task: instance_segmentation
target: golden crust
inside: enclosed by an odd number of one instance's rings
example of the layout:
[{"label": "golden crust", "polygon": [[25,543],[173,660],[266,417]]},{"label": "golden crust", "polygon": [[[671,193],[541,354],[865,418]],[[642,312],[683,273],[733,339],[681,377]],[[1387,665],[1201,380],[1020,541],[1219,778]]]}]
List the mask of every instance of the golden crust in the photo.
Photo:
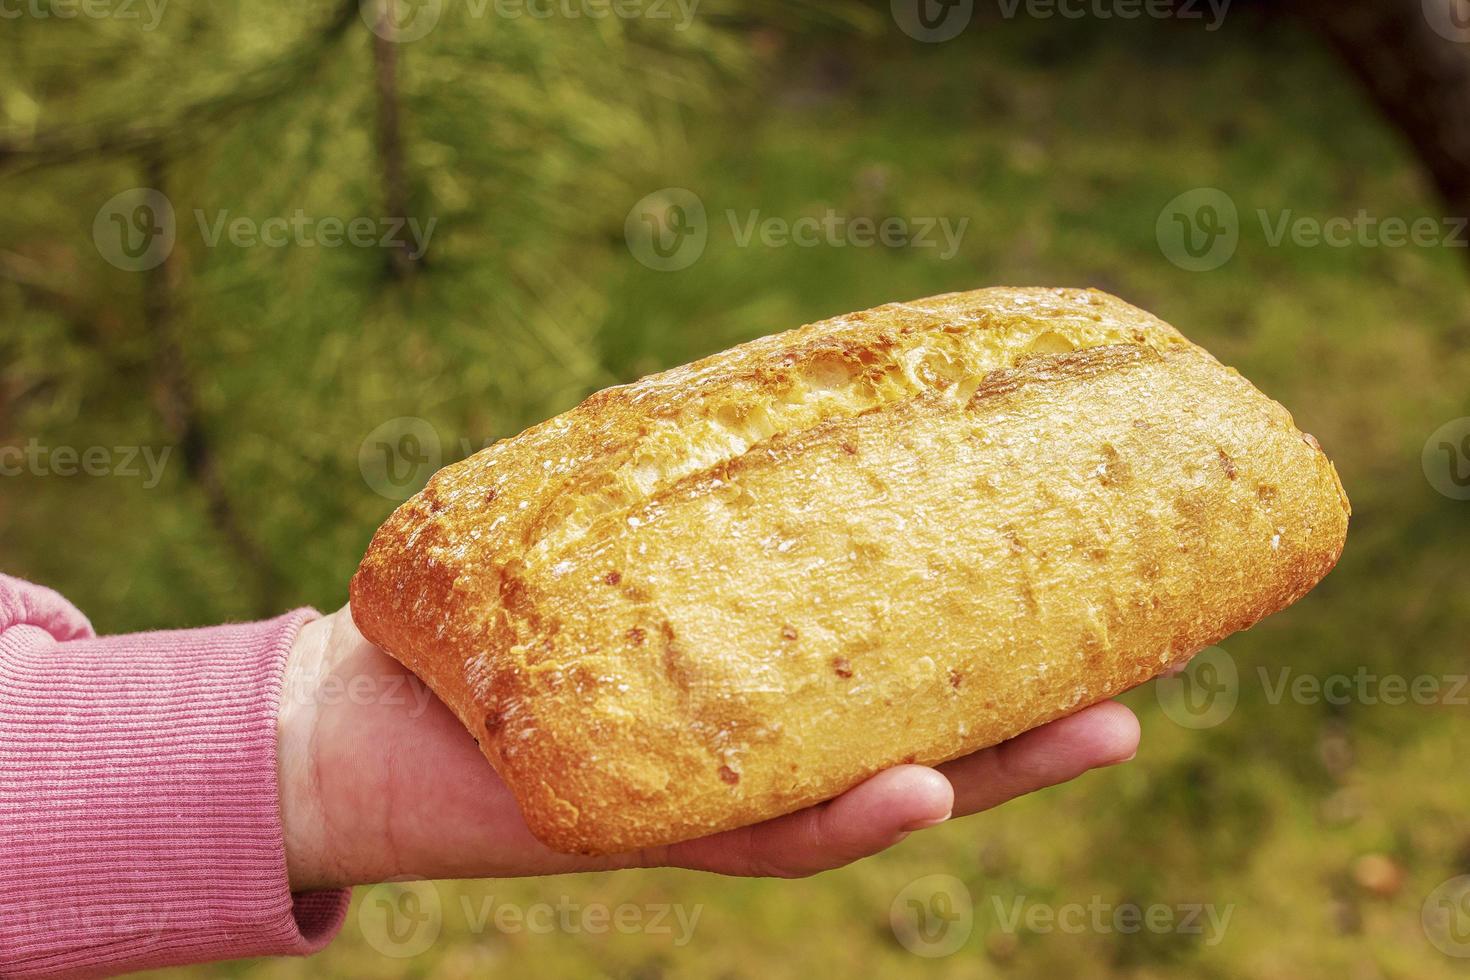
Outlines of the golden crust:
[{"label": "golden crust", "polygon": [[979,749],[1124,690],[1301,597],[1334,566],[1344,543],[1349,507],[1330,462],[1285,410],[1159,319],[1098,291],[992,288],[885,306],[766,337],[694,363],[595,394],[576,408],[442,470],[379,529],[351,586],[352,613],[362,632],[420,675],[459,716],[518,799],[533,833],[554,849],[599,854],[675,841],[775,816],[833,796],[880,769],[909,760],[930,765]]}]

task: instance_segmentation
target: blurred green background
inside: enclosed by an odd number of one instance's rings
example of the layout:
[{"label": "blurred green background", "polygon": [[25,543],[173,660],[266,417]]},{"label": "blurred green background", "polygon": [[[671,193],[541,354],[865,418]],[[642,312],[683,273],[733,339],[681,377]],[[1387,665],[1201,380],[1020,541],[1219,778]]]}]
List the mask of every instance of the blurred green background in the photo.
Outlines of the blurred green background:
[{"label": "blurred green background", "polygon": [[[359,914],[320,958],[221,965],[174,973],[201,977],[770,976],[1453,978],[1470,966],[1435,946],[1420,914],[1438,884],[1470,871],[1470,732],[1465,704],[1273,703],[1257,669],[1455,678],[1468,672],[1470,504],[1437,493],[1420,466],[1429,434],[1470,410],[1470,271],[1464,247],[1273,245],[1255,216],[1443,218],[1447,210],[1417,158],[1313,30],[1264,5],[1236,5],[1216,31],[1184,18],[1006,18],[985,10],[955,39],[925,44],[899,31],[888,5],[704,1],[693,17],[529,17],[449,1],[422,39],[376,42],[369,9],[260,0],[125,16],[9,18],[0,42],[0,446],[168,449],[160,477],[22,471],[0,477],[0,553],[5,571],[61,589],[104,633],[266,616],[300,603],[335,609],[372,531],[397,503],[371,468],[372,433],[422,418],[446,462],[572,405],[589,392],[779,329],[880,303],[990,284],[1098,286],[1163,316],[1286,405],[1335,458],[1355,511],[1342,565],[1305,602],[1224,643],[1241,674],[1239,705],[1221,725],[1194,731],[1173,722],[1151,688],[1128,695],[1145,728],[1138,760],[929,833],[852,868],[793,883],[656,872],[433,886],[443,932],[417,957],[384,956],[381,930]],[[740,245],[727,217],[819,218],[831,209],[850,217],[968,220],[959,248]],[[421,262],[374,245],[211,243],[199,220],[292,216],[412,216],[435,225]],[[472,914],[494,902],[701,906],[693,938],[478,927]],[[1006,928],[1016,898],[1031,906],[1210,903],[1231,913],[1224,933]],[[955,875],[974,899],[973,932],[947,957],[916,956],[890,925],[890,907],[908,883],[933,873]],[[707,212],[708,246],[686,269],[662,272],[640,263],[624,231],[634,203],[666,187],[691,190]],[[1194,272],[1171,261],[1158,224],[1169,202],[1196,188],[1219,188],[1238,208],[1239,247],[1219,268]],[[108,236],[108,201],[139,186],[162,191],[175,212],[175,244],[160,265],[136,272]]]}]

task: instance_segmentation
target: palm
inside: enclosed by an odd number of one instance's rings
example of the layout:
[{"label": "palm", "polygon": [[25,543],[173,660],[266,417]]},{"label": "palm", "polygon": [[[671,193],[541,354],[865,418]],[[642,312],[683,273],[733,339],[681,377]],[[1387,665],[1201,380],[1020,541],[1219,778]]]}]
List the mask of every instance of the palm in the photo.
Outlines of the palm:
[{"label": "palm", "polygon": [[1009,799],[1130,757],[1138,742],[1137,720],[1120,704],[1105,702],[995,747],[938,767],[902,766],[882,772],[832,801],[763,823],[683,843],[610,857],[585,857],[551,852],[529,834],[515,801],[457,718],[400,665],[359,635],[346,610],[308,627],[292,656],[288,692],[301,693],[289,722],[283,709],[283,760],[289,735],[299,746],[283,764],[283,800],[290,844],[293,830],[308,858],[293,862],[293,885],[299,888],[362,883],[406,876],[438,878],[523,876],[635,866],[670,865],[741,875],[798,876],[836,867],[887,848],[915,829],[992,807]]}]

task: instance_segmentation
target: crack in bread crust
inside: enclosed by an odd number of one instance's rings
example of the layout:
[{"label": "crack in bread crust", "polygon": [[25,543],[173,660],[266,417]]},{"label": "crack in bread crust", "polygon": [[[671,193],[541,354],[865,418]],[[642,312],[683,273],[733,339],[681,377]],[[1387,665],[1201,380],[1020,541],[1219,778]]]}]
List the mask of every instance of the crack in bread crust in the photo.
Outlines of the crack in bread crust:
[{"label": "crack in bread crust", "polygon": [[[1158,362],[1164,356],[1153,348],[1139,345],[1106,345],[1059,354],[1029,354],[1016,361],[1014,367],[998,369],[985,376],[967,399],[956,399],[941,391],[921,391],[904,400],[873,406],[853,415],[833,415],[808,428],[776,433],[738,456],[692,472],[675,483],[662,487],[626,514],[604,515],[589,531],[589,537],[606,538],[609,528],[632,517],[641,523],[650,523],[671,501],[722,488],[731,488],[727,495],[738,499],[740,491],[732,483],[740,474],[759,466],[778,466],[788,458],[826,444],[838,444],[847,452],[850,443],[842,436],[870,414],[888,412],[912,418],[920,414],[950,414],[982,408],[1037,385],[1062,386],[1084,382],[1109,372],[1124,371],[1139,365]],[[555,556],[560,557],[575,550],[576,541],[570,542]]]},{"label": "crack in bread crust", "polygon": [[[1162,322],[1122,321],[1111,304],[1092,293],[1040,291],[1015,309],[1027,314],[1005,317],[985,308],[975,313],[941,312],[910,304],[897,304],[792,331],[784,344],[770,345],[770,337],[681,369],[596,394],[573,412],[612,415],[634,407],[645,415],[643,426],[619,440],[604,443],[590,467],[569,466],[561,487],[523,525],[523,541],[534,560],[563,549],[601,515],[630,512],[660,488],[739,456],[776,435],[799,431],[833,416],[852,415],[899,402],[926,392],[941,392],[962,400],[990,374],[1038,352],[1072,351],[1132,341],[1165,349],[1185,342]],[[1055,314],[1076,306],[1071,321]],[[671,384],[682,386],[676,398],[666,395]],[[1052,316],[1038,331],[1036,317]]]}]

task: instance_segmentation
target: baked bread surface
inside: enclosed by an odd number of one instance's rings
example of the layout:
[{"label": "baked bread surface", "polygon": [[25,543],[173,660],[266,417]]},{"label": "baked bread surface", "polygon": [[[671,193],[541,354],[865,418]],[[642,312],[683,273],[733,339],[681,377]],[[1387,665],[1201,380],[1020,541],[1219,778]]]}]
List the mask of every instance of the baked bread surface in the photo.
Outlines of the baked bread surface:
[{"label": "baked bread surface", "polygon": [[1125,690],[1301,597],[1335,565],[1344,543],[1349,507],[1330,461],[1284,409],[1159,319],[1097,290],[991,288],[878,307],[776,334],[591,397],[572,410],[443,469],[379,529],[351,585],[351,611],[361,631],[422,677],[461,719],[520,802],[531,831],[553,849],[597,854],[671,842],[772,817],[829,798],[879,770],[905,761],[931,765],[985,747]]}]

